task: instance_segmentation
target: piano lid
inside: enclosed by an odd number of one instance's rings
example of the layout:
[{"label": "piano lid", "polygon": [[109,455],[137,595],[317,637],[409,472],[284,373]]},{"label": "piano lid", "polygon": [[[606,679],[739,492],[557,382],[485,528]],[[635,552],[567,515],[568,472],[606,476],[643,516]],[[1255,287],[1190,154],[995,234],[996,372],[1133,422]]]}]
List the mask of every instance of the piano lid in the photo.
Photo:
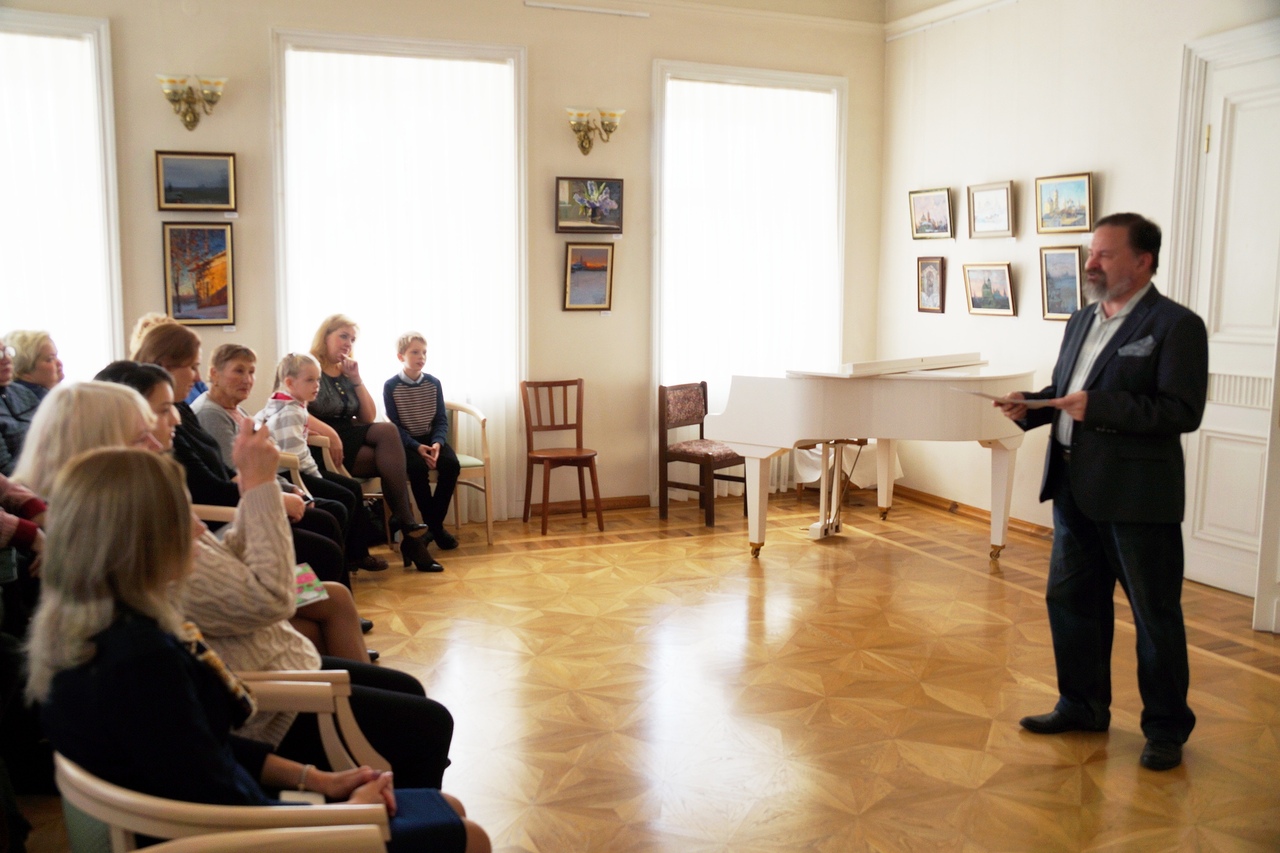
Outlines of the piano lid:
[{"label": "piano lid", "polygon": [[839,372],[786,371],[786,377],[791,378],[818,377],[841,378],[850,378],[886,375],[922,370],[930,370],[987,364],[979,352],[947,355],[925,356],[843,364]]}]

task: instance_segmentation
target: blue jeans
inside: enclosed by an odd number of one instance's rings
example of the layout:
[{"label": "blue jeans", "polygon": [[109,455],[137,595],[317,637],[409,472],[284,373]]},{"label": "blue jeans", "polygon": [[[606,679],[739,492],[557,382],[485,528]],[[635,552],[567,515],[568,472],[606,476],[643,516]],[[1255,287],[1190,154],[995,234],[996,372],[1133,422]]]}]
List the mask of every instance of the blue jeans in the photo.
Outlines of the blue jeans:
[{"label": "blue jeans", "polygon": [[1099,726],[1109,724],[1111,695],[1110,661],[1114,631],[1114,587],[1118,580],[1129,599],[1135,624],[1139,690],[1144,704],[1140,727],[1147,738],[1185,743],[1195,724],[1195,716],[1186,703],[1189,679],[1186,637],[1180,601],[1183,578],[1183,546],[1179,524],[1112,523],[1089,519],[1076,504],[1064,470],[1053,495],[1055,528],[1046,598],[1057,668],[1060,697],[1056,709],[1072,718]]}]

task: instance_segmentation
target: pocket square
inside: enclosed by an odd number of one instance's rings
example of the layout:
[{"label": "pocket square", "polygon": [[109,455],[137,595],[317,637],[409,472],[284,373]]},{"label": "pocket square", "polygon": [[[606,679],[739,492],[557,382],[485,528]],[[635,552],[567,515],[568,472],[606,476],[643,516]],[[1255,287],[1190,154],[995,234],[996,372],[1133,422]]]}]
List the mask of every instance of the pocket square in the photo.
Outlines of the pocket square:
[{"label": "pocket square", "polygon": [[1155,340],[1153,336],[1149,335],[1141,339],[1128,344],[1120,348],[1118,352],[1118,356],[1137,357],[1143,357],[1151,355],[1155,347]]}]

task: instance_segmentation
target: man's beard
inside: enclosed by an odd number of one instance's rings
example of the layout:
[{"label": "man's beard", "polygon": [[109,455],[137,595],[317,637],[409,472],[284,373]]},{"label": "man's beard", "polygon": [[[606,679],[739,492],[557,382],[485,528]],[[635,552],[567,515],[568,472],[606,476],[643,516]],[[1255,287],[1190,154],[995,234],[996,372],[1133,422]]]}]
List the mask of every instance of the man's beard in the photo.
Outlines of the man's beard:
[{"label": "man's beard", "polygon": [[1105,273],[1100,272],[1096,274],[1086,273],[1086,278],[1082,288],[1087,301],[1094,302],[1113,299],[1127,292],[1128,281],[1119,281],[1108,284]]}]

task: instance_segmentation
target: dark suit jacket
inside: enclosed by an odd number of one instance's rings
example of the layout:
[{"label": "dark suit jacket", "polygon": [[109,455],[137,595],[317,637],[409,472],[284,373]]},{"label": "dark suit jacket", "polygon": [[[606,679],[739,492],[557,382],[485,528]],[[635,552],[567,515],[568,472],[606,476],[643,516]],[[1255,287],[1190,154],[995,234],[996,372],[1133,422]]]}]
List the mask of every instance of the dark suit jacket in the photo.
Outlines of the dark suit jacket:
[{"label": "dark suit jacket", "polygon": [[[1197,430],[1205,408],[1208,376],[1207,329],[1198,315],[1152,288],[1124,321],[1095,362],[1083,387],[1087,394],[1085,419],[1073,426],[1070,464],[1065,468],[1076,503],[1087,516],[1098,522],[1180,523],[1185,505],[1185,471],[1180,434]],[[1096,312],[1092,304],[1073,313],[1067,325],[1051,385],[1025,397],[1046,399],[1064,396],[1082,344]],[[1046,459],[1040,499],[1051,499],[1056,477],[1062,475],[1051,444]],[[1021,424],[1025,430],[1052,422],[1057,408],[1030,409]]]}]

